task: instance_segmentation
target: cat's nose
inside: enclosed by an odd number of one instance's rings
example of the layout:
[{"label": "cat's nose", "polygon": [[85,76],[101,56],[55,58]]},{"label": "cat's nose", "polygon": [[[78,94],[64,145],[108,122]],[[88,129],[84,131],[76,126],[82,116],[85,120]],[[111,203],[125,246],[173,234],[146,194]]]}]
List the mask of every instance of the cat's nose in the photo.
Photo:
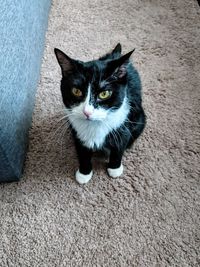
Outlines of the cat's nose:
[{"label": "cat's nose", "polygon": [[89,119],[92,114],[92,112],[87,110],[83,110],[83,112],[87,119]]},{"label": "cat's nose", "polygon": [[90,118],[94,111],[94,107],[91,105],[85,105],[83,108],[83,113],[86,117],[87,119],[91,119]]}]

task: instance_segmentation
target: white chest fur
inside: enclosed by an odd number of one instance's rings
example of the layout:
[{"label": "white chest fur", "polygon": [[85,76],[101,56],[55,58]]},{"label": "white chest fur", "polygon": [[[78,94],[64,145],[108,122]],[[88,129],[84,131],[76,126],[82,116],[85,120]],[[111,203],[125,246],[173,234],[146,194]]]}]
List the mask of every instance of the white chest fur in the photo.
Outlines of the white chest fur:
[{"label": "white chest fur", "polygon": [[126,119],[130,109],[127,99],[125,98],[123,102],[123,103],[119,109],[112,111],[108,111],[106,116],[104,119],[98,120],[88,120],[86,119],[76,111],[69,116],[69,119],[74,129],[76,130],[78,138],[82,141],[85,146],[89,148],[94,149],[96,148],[99,149],[102,147],[106,137],[111,131],[115,130],[122,125],[122,124]]}]

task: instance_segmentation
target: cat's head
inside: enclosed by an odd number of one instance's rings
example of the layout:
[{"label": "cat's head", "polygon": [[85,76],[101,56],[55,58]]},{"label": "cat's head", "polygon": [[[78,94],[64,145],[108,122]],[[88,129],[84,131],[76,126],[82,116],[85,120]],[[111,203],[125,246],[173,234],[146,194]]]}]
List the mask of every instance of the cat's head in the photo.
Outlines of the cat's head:
[{"label": "cat's head", "polygon": [[123,103],[126,95],[127,77],[129,65],[129,58],[134,50],[122,56],[121,53],[121,46],[119,43],[112,52],[96,60],[85,62],[73,59],[68,56],[58,49],[55,49],[55,53],[62,72],[61,88],[63,101],[67,109],[78,118],[85,120],[86,119],[90,121],[100,121],[105,120],[109,113],[119,109]]}]

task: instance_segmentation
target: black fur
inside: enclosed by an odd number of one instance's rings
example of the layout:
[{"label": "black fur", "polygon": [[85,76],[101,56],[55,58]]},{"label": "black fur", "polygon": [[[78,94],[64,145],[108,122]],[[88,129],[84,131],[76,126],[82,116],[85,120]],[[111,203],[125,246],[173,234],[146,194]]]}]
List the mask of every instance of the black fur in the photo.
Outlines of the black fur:
[{"label": "black fur", "polygon": [[[133,51],[121,57],[121,46],[119,43],[112,52],[96,60],[84,63],[83,62],[71,59],[58,49],[55,49],[55,53],[62,70],[61,91],[64,104],[67,108],[71,108],[71,106],[84,100],[87,92],[88,84],[91,83],[91,89],[93,97],[90,101],[91,101],[94,107],[102,106],[106,109],[116,109],[120,107],[126,94],[131,108],[126,122],[115,131],[115,139],[112,133],[108,134],[102,148],[110,151],[110,158],[108,166],[110,168],[116,168],[120,167],[123,154],[126,148],[129,148],[142,132],[145,126],[145,115],[142,107],[141,88],[141,83],[139,75],[137,71],[129,61],[129,58]],[[91,161],[93,150],[84,146],[77,136],[76,132],[72,126],[72,131],[74,138],[80,166],[79,167],[80,172],[84,174],[89,174],[92,169]],[[105,88],[111,89],[113,93],[111,97],[108,99],[99,103],[96,99],[97,94]],[[71,87],[81,88],[83,95],[80,99],[75,98],[71,93]],[[106,80],[106,82],[100,83],[100,82]]]}]

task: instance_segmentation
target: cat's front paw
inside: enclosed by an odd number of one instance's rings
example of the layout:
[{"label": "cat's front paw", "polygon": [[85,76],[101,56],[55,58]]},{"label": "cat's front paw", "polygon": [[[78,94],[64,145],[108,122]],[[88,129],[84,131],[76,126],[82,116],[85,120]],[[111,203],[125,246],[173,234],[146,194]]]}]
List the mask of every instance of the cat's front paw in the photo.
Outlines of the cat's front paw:
[{"label": "cat's front paw", "polygon": [[79,172],[81,171],[77,170],[75,175],[76,181],[80,184],[84,184],[88,183],[91,178],[92,178],[93,172],[92,170],[89,174],[86,175]]},{"label": "cat's front paw", "polygon": [[108,168],[107,170],[110,177],[115,178],[116,178],[122,175],[123,171],[123,165],[121,164],[122,165],[118,168],[112,169],[113,168]]}]

